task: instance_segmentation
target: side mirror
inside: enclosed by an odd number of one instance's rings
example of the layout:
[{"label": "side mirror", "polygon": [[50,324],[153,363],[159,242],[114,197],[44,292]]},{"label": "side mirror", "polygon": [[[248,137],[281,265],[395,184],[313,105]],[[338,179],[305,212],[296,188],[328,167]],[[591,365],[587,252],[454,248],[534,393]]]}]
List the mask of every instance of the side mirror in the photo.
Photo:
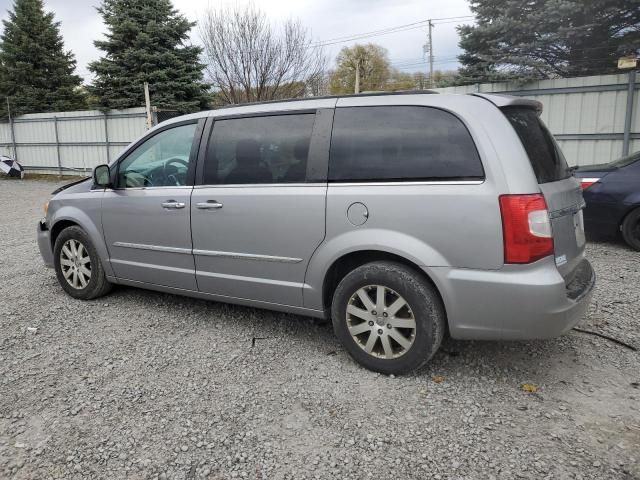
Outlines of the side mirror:
[{"label": "side mirror", "polygon": [[107,188],[111,186],[110,175],[110,167],[106,164],[102,164],[94,168],[93,173],[93,181],[95,186],[102,188]]}]

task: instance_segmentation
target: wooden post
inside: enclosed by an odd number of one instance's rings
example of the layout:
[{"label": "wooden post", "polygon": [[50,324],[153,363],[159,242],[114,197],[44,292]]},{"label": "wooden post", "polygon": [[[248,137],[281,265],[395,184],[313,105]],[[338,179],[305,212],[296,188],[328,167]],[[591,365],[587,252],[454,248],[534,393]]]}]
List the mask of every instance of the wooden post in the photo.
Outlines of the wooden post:
[{"label": "wooden post", "polygon": [[18,161],[17,148],[15,139],[15,135],[13,119],[11,115],[10,105],[9,101],[9,97],[6,97],[7,105],[7,109],[10,127],[11,139],[12,143],[13,155],[13,159],[17,161]]},{"label": "wooden post", "polygon": [[54,129],[56,146],[57,158],[59,177],[62,177],[62,166],[61,159],[60,146],[59,139],[58,124],[58,120],[57,116],[54,116]]},{"label": "wooden post", "polygon": [[106,155],[107,163],[110,163],[110,146],[108,128],[108,120],[107,113],[105,110],[104,115],[104,131],[105,139],[106,151]]},{"label": "wooden post", "polygon": [[146,110],[147,122],[147,129],[153,128],[152,127],[152,117],[150,100],[149,87],[148,82],[144,82],[145,105]]},{"label": "wooden post", "polygon": [[627,93],[625,119],[623,141],[623,148],[622,155],[627,156],[630,150],[631,128],[632,119],[633,115],[634,99],[636,76],[636,69],[629,71],[629,76]]}]

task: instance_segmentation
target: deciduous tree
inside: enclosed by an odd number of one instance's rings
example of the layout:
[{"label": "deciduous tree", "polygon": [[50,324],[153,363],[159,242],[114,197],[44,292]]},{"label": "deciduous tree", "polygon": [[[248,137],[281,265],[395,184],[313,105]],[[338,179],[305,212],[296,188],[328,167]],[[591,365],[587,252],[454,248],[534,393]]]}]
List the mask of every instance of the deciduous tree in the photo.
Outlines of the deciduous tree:
[{"label": "deciduous tree", "polygon": [[307,96],[320,91],[326,60],[321,48],[313,44],[310,33],[299,21],[289,20],[278,26],[269,22],[264,12],[250,5],[243,7],[237,6],[208,10],[200,23],[200,37],[203,43],[208,76],[217,97],[230,104]]},{"label": "deciduous tree", "polygon": [[[357,44],[352,47],[344,47],[339,53],[336,59],[337,68],[332,72],[330,80],[329,89],[332,94],[350,94],[374,90],[383,90],[387,88],[392,72],[386,49],[378,45],[372,43],[364,45]],[[356,82],[358,87],[356,92]]]}]

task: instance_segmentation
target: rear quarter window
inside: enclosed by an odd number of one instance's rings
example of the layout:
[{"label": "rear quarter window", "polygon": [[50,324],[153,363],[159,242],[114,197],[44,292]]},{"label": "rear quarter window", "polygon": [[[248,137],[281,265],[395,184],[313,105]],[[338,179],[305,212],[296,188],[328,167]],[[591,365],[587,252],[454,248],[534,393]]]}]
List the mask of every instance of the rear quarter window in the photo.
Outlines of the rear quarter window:
[{"label": "rear quarter window", "polygon": [[502,110],[516,132],[526,152],[539,184],[547,183],[565,179],[570,177],[571,173],[566,161],[559,147],[548,130],[535,111],[529,108],[507,107]]},{"label": "rear quarter window", "polygon": [[378,107],[340,107],[336,109],[332,134],[329,173],[329,180],[334,182],[357,181],[447,180],[452,179],[484,179],[484,172],[477,150],[469,132],[463,123],[453,114],[435,108],[414,106],[382,106]]}]

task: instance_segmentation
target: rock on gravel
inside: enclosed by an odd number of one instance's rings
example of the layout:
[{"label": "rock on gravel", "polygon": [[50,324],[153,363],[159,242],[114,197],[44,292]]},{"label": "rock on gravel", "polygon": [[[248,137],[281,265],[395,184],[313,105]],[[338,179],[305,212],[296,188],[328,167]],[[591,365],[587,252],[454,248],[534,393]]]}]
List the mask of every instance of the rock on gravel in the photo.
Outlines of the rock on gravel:
[{"label": "rock on gravel", "polygon": [[[107,298],[82,303],[67,296],[57,284],[54,273],[42,265],[35,240],[35,224],[54,184],[46,181],[0,181],[0,398],[0,478],[31,479],[203,479],[388,479],[640,479],[640,354],[601,338],[573,331],[560,339],[515,343],[447,341],[431,363],[414,374],[392,378],[365,371],[352,361],[334,338],[330,327],[303,317],[201,301],[130,288],[118,288]],[[619,244],[599,243],[587,246],[599,279],[592,309],[580,325],[640,347],[640,255]],[[536,385],[535,392],[523,391],[522,384]]]}]

